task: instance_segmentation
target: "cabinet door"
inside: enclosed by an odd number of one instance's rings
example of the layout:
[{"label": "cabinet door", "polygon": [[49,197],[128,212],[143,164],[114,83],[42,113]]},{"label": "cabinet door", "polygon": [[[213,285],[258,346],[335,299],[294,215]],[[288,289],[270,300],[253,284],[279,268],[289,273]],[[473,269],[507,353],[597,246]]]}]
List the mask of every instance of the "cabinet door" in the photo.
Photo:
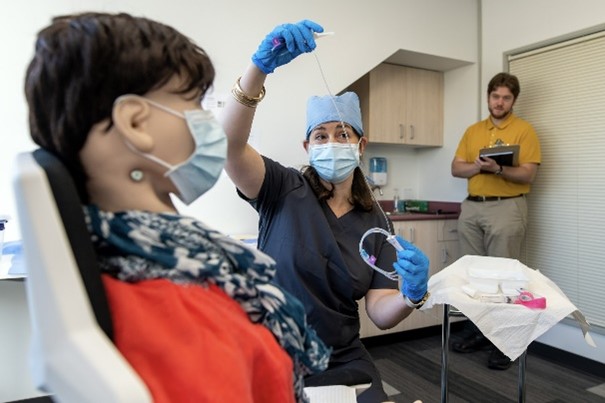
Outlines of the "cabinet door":
[{"label": "cabinet door", "polygon": [[405,121],[403,122],[405,134],[405,143],[410,145],[443,146],[443,73],[413,68],[405,68],[405,93],[406,97],[405,104]]},{"label": "cabinet door", "polygon": [[438,269],[437,260],[437,221],[431,220],[424,221],[403,221],[395,222],[393,226],[395,233],[412,243],[428,257],[430,262],[430,275],[434,274]]},{"label": "cabinet door", "polygon": [[441,220],[437,221],[437,235],[439,259],[438,265],[440,270],[455,262],[460,256],[457,226],[458,221],[453,219],[446,220]]},{"label": "cabinet door", "polygon": [[458,241],[458,219],[445,219],[443,220],[437,220],[437,241]]},{"label": "cabinet door", "polygon": [[440,258],[439,262],[440,270],[454,263],[460,257],[459,246],[458,241],[443,241],[445,242],[440,242],[439,249]]},{"label": "cabinet door", "polygon": [[362,101],[362,108],[370,109],[366,113],[362,110],[363,117],[368,120],[366,127],[370,141],[377,143],[402,144],[421,146],[441,146],[443,142],[443,74],[439,72],[405,67],[399,65],[381,64],[369,73],[369,80],[363,85],[361,80],[353,85],[350,89],[360,91],[369,98],[367,102]]},{"label": "cabinet door", "polygon": [[369,98],[368,129],[370,142],[384,143],[405,144],[405,129],[404,125],[405,115],[405,71],[403,67],[389,64],[382,64],[373,69],[369,76]]}]

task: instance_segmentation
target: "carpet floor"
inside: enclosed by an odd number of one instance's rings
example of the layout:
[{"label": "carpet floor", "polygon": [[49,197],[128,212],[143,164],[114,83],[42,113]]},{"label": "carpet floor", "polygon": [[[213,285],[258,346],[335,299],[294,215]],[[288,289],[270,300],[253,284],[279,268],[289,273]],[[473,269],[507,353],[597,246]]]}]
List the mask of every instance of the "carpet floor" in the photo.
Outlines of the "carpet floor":
[{"label": "carpet floor", "polygon": [[[417,399],[425,403],[439,403],[441,399],[441,333],[413,339],[408,338],[397,340],[397,335],[392,335],[364,340],[382,376],[385,388],[392,401],[399,403],[410,403]],[[531,347],[527,354],[525,378],[525,403],[605,403],[605,377],[592,371],[574,367],[551,360],[542,355],[532,354]],[[465,354],[456,353],[450,349],[448,370],[448,403],[512,403],[519,402],[518,383],[518,360],[507,370],[502,371],[487,369],[488,350]],[[455,341],[457,335],[453,332],[450,340]]]}]

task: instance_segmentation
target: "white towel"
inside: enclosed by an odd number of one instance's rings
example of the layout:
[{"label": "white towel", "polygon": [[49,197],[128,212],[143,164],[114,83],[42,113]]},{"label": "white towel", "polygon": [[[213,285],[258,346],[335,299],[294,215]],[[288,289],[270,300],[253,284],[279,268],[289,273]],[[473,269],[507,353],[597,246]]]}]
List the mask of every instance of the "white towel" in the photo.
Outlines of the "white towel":
[{"label": "white towel", "polygon": [[[548,330],[562,319],[571,314],[580,323],[586,342],[594,347],[594,342],[588,331],[589,325],[583,315],[569,300],[556,284],[536,270],[529,268],[515,259],[466,255],[430,278],[428,288],[431,295],[421,310],[431,309],[435,304],[448,304],[455,307],[474,323],[492,343],[513,361],[524,352],[531,342]],[[468,267],[492,267],[504,270],[518,271],[520,267],[528,280],[527,289],[532,293],[546,298],[546,309],[531,309],[521,305],[505,303],[487,303],[471,297],[464,289],[469,284]]]}]

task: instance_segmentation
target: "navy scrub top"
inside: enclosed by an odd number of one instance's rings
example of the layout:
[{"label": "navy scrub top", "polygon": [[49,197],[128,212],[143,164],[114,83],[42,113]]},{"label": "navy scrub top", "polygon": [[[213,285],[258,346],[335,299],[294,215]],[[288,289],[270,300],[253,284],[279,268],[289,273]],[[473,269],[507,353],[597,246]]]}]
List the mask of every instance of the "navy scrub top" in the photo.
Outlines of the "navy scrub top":
[{"label": "navy scrub top", "polygon": [[[276,260],[276,274],[275,281],[299,299],[305,307],[309,322],[326,344],[333,348],[331,363],[344,362],[367,355],[359,338],[360,324],[357,300],[363,298],[369,289],[397,289],[397,283],[376,272],[363,261],[359,253],[359,241],[367,230],[374,227],[388,228],[386,220],[380,209],[376,208],[369,212],[354,209],[338,219],[325,202],[320,202],[307,182],[299,171],[285,167],[264,156],[266,174],[257,199],[248,201],[259,213],[258,248]],[[369,235],[364,242],[364,250],[377,258],[376,265],[388,271],[393,271],[392,263],[396,260],[396,252],[383,235]]]}]

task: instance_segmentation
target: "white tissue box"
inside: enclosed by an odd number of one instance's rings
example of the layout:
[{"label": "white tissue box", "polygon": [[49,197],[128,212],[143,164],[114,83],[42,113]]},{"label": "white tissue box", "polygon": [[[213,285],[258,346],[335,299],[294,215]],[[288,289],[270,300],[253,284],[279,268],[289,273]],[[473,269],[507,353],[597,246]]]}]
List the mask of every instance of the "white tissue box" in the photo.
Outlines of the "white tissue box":
[{"label": "white tissue box", "polygon": [[500,283],[500,287],[503,294],[508,295],[519,295],[519,290],[523,289],[527,289],[528,281],[526,280],[505,280]]},{"label": "white tissue box", "polygon": [[469,285],[480,293],[485,294],[494,294],[498,293],[499,289],[499,282],[497,279],[481,278],[473,278],[469,276]]},{"label": "white tissue box", "polygon": [[471,267],[467,269],[469,284],[481,293],[496,294],[501,290],[504,295],[517,294],[520,288],[527,288],[528,279],[520,266],[519,267],[499,268]]}]

